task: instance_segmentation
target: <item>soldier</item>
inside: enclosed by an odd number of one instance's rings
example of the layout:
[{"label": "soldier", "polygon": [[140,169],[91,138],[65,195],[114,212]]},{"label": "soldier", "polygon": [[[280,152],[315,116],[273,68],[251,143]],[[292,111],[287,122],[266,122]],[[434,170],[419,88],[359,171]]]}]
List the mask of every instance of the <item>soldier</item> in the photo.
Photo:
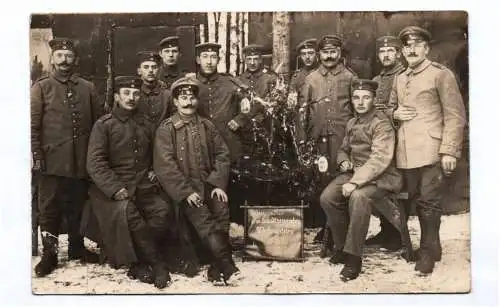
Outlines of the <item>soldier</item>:
[{"label": "soldier", "polygon": [[35,267],[35,274],[40,277],[51,273],[58,265],[58,237],[63,212],[67,218],[68,230],[68,258],[72,260],[77,259],[93,263],[98,261],[98,256],[85,248],[83,238],[79,232],[80,222],[83,206],[87,196],[87,174],[85,165],[89,135],[93,124],[104,112],[104,106],[97,98],[97,93],[93,84],[77,76],[75,72],[77,57],[73,40],[65,38],[57,38],[50,41],[52,72],[36,81],[31,88],[31,145],[34,164],[33,170],[40,173],[38,185],[39,224],[42,232],[43,252],[42,259]]},{"label": "soldier", "polygon": [[154,285],[160,289],[166,287],[171,279],[165,264],[161,259],[156,242],[165,236],[167,229],[168,204],[159,196],[159,186],[155,182],[155,176],[152,170],[152,152],[153,128],[146,115],[137,109],[142,80],[136,77],[120,76],[115,79],[115,88],[114,97],[116,104],[111,113],[103,116],[95,123],[91,134],[87,159],[87,169],[94,183],[90,189],[90,204],[99,224],[103,240],[103,248],[108,261],[117,266],[130,265],[129,276]]},{"label": "soldier", "polygon": [[240,108],[241,95],[237,86],[231,81],[232,77],[228,75],[217,72],[217,66],[219,62],[219,53],[220,45],[213,43],[203,43],[196,45],[196,60],[201,69],[197,74],[197,80],[201,82],[199,97],[200,97],[199,107],[198,111],[200,115],[210,119],[218,129],[230,151],[231,157],[231,162],[234,163],[241,157],[242,147],[239,130],[247,125],[254,112],[248,107]]},{"label": "soldier", "polygon": [[[382,70],[379,75],[376,76],[372,79],[379,84],[375,99],[375,107],[379,110],[385,111],[389,100],[389,96],[391,92],[393,81],[396,75],[400,74],[405,69],[400,60],[401,56],[401,49],[402,45],[400,40],[394,36],[382,36],[376,40],[377,57],[382,66]],[[385,217],[380,216],[380,223],[381,231],[374,236],[368,239],[365,243],[367,245],[380,245],[388,250],[395,251],[401,248],[402,245],[400,233]]]},{"label": "soldier", "polygon": [[298,59],[299,57],[303,64],[302,68],[296,70],[291,79],[289,88],[291,92],[292,91],[298,92],[303,86],[306,78],[313,70],[317,68],[319,63],[318,59],[317,50],[318,47],[316,39],[312,38],[311,39],[307,39],[297,45],[296,49],[299,54]]},{"label": "soldier", "polygon": [[454,74],[443,65],[428,60],[430,33],[426,30],[416,26],[410,26],[401,30],[399,37],[403,43],[403,54],[408,63],[408,68],[395,78],[390,97],[388,110],[397,128],[396,166],[403,171],[406,189],[409,194],[409,203],[415,199],[421,231],[420,249],[417,253],[418,257],[415,269],[425,274],[432,273],[436,261],[441,260],[441,246],[439,236],[443,179],[443,175],[448,176],[452,174],[461,155],[465,118],[464,104]]},{"label": "soldier", "polygon": [[[318,140],[320,152],[328,157],[330,161],[336,161],[336,154],[344,136],[345,126],[347,122],[353,115],[350,103],[350,88],[352,80],[355,76],[353,72],[346,68],[341,60],[341,51],[342,41],[337,35],[327,35],[322,38],[319,43],[319,52],[321,65],[307,76],[300,92],[299,103],[307,105],[309,111],[307,131],[303,131],[302,140],[309,139]],[[332,175],[335,171],[335,163],[330,163],[330,168],[329,170]]]},{"label": "soldier", "polygon": [[372,207],[373,203],[381,200],[391,193],[398,192],[402,185],[402,178],[395,167],[393,161],[395,142],[395,133],[390,120],[384,113],[375,109],[373,105],[377,82],[362,79],[353,81],[352,96],[352,101],[356,114],[347,124],[345,136],[336,160],[341,172],[327,187],[320,196],[320,204],[325,211],[335,244],[333,256],[329,259],[332,264],[345,263],[340,275],[343,280],[351,280],[357,278],[361,271],[362,263],[362,249],[368,230]]},{"label": "soldier", "polygon": [[199,82],[191,78],[181,78],[172,85],[171,90],[178,112],[162,123],[156,132],[154,152],[154,169],[162,186],[166,192],[191,223],[204,244],[212,252],[213,259],[208,272],[209,281],[226,281],[235,273],[239,271],[233,262],[231,248],[229,242],[229,211],[227,203],[228,199],[225,191],[229,178],[230,156],[229,151],[218,129],[207,119],[197,115],[198,100],[200,88]]},{"label": "soldier", "polygon": [[166,83],[166,88],[169,89],[173,82],[184,76],[187,72],[187,70],[181,69],[178,64],[179,60],[182,55],[179,45],[179,36],[170,36],[161,40],[159,44],[159,54],[163,61],[163,65],[161,73],[161,80]]},{"label": "soldier", "polygon": [[173,105],[170,98],[170,93],[166,84],[166,83],[158,79],[161,62],[161,57],[153,52],[149,51],[142,51],[138,53],[139,63],[137,70],[138,74],[142,80],[139,108],[140,111],[148,115],[155,128],[159,125],[162,120],[167,118],[173,114]]}]

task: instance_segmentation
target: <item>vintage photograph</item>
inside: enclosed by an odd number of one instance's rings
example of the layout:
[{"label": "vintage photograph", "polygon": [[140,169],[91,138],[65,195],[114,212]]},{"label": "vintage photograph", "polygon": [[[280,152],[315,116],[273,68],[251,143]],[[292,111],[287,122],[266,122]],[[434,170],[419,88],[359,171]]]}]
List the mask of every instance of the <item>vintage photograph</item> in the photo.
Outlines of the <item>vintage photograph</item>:
[{"label": "vintage photograph", "polygon": [[158,294],[467,293],[471,291],[469,124],[469,62],[468,14],[464,11],[349,11],[285,12],[209,12],[32,14],[30,24],[30,98],[32,267],[32,294]]}]

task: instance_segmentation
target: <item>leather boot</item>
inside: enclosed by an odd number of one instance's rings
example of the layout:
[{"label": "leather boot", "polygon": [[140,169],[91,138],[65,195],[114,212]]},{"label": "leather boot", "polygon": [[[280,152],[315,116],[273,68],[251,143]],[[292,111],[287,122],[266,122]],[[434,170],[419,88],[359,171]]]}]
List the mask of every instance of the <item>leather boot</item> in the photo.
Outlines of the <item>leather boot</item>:
[{"label": "leather boot", "polygon": [[387,235],[388,237],[389,227],[392,226],[386,219],[384,216],[380,217],[380,225],[381,229],[379,233],[376,234],[376,235],[369,238],[365,241],[365,245],[369,246],[372,245],[383,245],[386,241]]},{"label": "leather boot", "polygon": [[160,255],[156,246],[154,239],[150,234],[146,228],[142,228],[131,232],[133,241],[135,245],[139,260],[140,264],[149,264],[152,269],[152,275],[153,282],[156,287],[160,289],[167,287],[171,281],[170,273],[167,268],[166,264],[160,259]]},{"label": "leather boot", "polygon": [[440,253],[439,248],[440,250],[439,234],[441,213],[434,210],[423,208],[419,208],[418,212],[419,220],[421,220],[421,236],[419,253],[419,257],[415,266],[415,270],[419,271],[424,274],[429,274],[433,272],[435,262]]},{"label": "leather boot", "polygon": [[43,251],[42,257],[39,263],[35,267],[35,272],[38,277],[43,277],[49,274],[54,271],[57,267],[58,263],[58,237],[48,232],[42,232],[42,237]]},{"label": "leather boot", "polygon": [[[209,276],[209,279],[214,279],[210,281],[223,281],[227,286],[227,281],[235,274],[239,272],[239,270],[236,266],[232,258],[231,248],[226,235],[220,232],[216,232],[207,236],[206,243],[212,252],[214,259],[213,265],[215,268],[211,270],[211,276]],[[215,277],[218,273],[218,278]]]},{"label": "leather boot", "polygon": [[334,249],[333,254],[329,260],[330,263],[333,264],[345,263],[346,255],[348,255],[344,252],[340,250],[335,250]]},{"label": "leather boot", "polygon": [[314,245],[315,244],[322,243],[324,238],[325,232],[326,227],[325,226],[320,229],[320,230],[315,236],[313,240]]},{"label": "leather boot", "polygon": [[340,273],[342,281],[347,281],[355,279],[358,277],[361,271],[362,265],[362,261],[361,257],[353,255],[346,253],[345,264],[343,268]]},{"label": "leather boot", "polygon": [[327,226],[324,227],[322,242],[321,241],[320,258],[325,258],[329,256],[332,252],[334,243],[330,228]]},{"label": "leather boot", "polygon": [[99,255],[85,248],[83,240],[83,237],[78,234],[70,233],[72,234],[68,234],[68,256],[69,260],[79,260],[83,263],[99,263],[100,259]]}]

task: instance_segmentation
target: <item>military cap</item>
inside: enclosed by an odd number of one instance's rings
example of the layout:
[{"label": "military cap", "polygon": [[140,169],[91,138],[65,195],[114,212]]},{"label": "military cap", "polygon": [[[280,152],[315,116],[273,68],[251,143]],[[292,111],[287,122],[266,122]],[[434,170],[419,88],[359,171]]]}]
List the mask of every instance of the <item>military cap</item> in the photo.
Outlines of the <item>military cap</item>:
[{"label": "military cap", "polygon": [[207,43],[202,43],[198,44],[195,46],[196,54],[200,54],[202,52],[209,51],[213,51],[218,52],[221,47],[222,46],[216,43],[206,42]]},{"label": "military cap", "polygon": [[382,47],[393,47],[401,49],[402,45],[401,40],[394,36],[381,36],[383,37],[379,37],[376,41],[376,48],[377,50]]},{"label": "military cap", "polygon": [[242,51],[244,55],[262,55],[263,53],[264,48],[262,45],[254,44],[250,44],[246,46],[245,46]]},{"label": "military cap", "polygon": [[149,61],[153,61],[159,64],[163,63],[162,62],[162,59],[160,55],[159,56],[156,52],[150,51],[139,51],[137,54],[138,58],[138,62],[139,66],[142,62]]},{"label": "military cap", "polygon": [[431,39],[431,34],[426,30],[420,27],[416,26],[409,26],[404,28],[399,32],[398,36],[400,40],[404,43],[409,40],[426,41],[430,41]]},{"label": "military cap", "polygon": [[320,40],[318,45],[319,49],[331,48],[336,47],[342,47],[342,41],[340,37],[336,35],[324,35]]},{"label": "military cap", "polygon": [[120,89],[121,88],[135,88],[140,89],[141,85],[142,85],[142,81],[139,77],[133,76],[116,76],[114,80],[114,90],[116,91]]},{"label": "military cap", "polygon": [[307,39],[298,44],[296,48],[297,52],[299,52],[303,49],[309,48],[317,50],[318,46],[318,44],[317,39],[313,38],[309,39]]},{"label": "military cap", "polygon": [[174,82],[171,86],[171,90],[173,97],[177,97],[181,94],[192,94],[196,96],[198,96],[199,89],[200,85],[199,81],[194,78],[190,77],[182,77]]},{"label": "military cap", "polygon": [[49,46],[52,50],[52,51],[59,50],[70,50],[76,53],[74,41],[70,39],[66,38],[54,38],[48,42]]},{"label": "military cap", "polygon": [[177,36],[170,36],[163,39],[159,42],[159,47],[162,49],[167,48],[178,47],[179,45],[179,37]]},{"label": "military cap", "polygon": [[351,88],[351,92],[353,92],[356,90],[368,90],[374,93],[375,93],[378,87],[378,82],[372,80],[366,79],[354,79],[352,82]]}]

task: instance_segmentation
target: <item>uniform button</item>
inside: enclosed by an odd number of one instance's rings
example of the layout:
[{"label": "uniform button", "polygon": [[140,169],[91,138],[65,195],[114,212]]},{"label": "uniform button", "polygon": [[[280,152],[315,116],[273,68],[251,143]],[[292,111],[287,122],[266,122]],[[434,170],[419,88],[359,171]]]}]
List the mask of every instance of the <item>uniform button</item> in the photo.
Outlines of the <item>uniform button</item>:
[{"label": "uniform button", "polygon": [[74,139],[78,136],[75,135],[73,135],[73,139]]},{"label": "uniform button", "polygon": [[76,120],[73,119],[72,122],[75,123],[76,123]]},{"label": "uniform button", "polygon": [[181,150],[184,150],[184,148],[185,147],[181,146]]},{"label": "uniform button", "polygon": [[137,141],[137,139],[134,139],[133,142],[136,143]]},{"label": "uniform button", "polygon": [[134,153],[137,153],[139,151],[136,149],[135,148]]},{"label": "uniform button", "polygon": [[181,157],[178,159],[181,161],[184,159]]}]

